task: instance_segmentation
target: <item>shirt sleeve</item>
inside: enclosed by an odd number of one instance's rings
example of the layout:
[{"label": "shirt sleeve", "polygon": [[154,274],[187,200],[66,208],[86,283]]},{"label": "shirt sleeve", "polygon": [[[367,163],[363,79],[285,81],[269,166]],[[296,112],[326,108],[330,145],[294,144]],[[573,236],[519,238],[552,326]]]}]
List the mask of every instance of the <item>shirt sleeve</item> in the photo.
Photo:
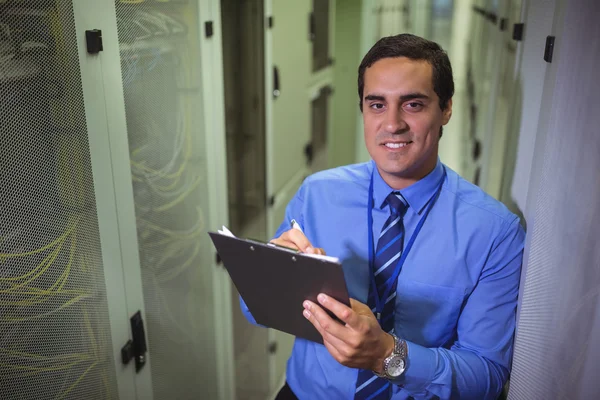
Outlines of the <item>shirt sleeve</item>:
[{"label": "shirt sleeve", "polygon": [[513,348],[513,339],[516,321],[516,311],[525,234],[516,217],[508,226],[497,245],[491,252],[482,271],[479,281],[467,300],[459,318],[457,328],[457,339],[450,349],[440,348],[427,348],[408,341],[408,357],[407,368],[403,376],[393,382],[415,395],[437,396],[442,399],[458,398],[463,399],[484,399],[497,400],[508,377]]},{"label": "shirt sleeve", "polygon": [[[306,181],[301,186],[286,208],[285,217],[281,223],[274,236],[275,239],[286,231],[290,229],[289,223],[293,218],[302,226],[304,226],[304,216],[303,212],[304,202],[304,195],[306,188]],[[242,297],[240,295],[240,306],[243,314],[249,322],[255,325],[261,326],[263,325],[258,324],[250,312]]]}]

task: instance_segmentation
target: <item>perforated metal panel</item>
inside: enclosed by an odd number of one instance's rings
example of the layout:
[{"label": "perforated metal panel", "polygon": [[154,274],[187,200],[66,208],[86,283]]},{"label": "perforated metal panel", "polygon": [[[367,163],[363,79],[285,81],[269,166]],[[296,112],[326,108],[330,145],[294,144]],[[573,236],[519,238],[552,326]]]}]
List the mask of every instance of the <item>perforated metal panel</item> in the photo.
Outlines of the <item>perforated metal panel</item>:
[{"label": "perforated metal panel", "polygon": [[[530,231],[529,255],[524,262],[525,279],[520,314],[518,322],[509,399],[514,400],[558,399],[562,400],[597,399],[600,394],[600,381],[597,376],[600,365],[600,251],[598,244],[600,220],[600,139],[598,132],[600,117],[597,111],[600,107],[596,94],[600,89],[595,64],[600,57],[600,43],[588,45],[587,38],[600,36],[600,27],[595,20],[600,8],[596,0],[568,0],[554,20],[560,23],[554,32],[558,40],[548,75],[544,89],[544,99],[546,103],[542,105],[531,177],[532,181],[527,201]],[[547,12],[541,1],[530,8],[531,13]],[[569,133],[568,146],[563,144],[567,132]]]},{"label": "perforated metal panel", "polygon": [[198,1],[116,1],[122,72],[141,265],[154,398],[159,400],[217,398],[217,392],[212,275],[213,252],[206,233],[207,199],[208,190],[202,121],[200,46],[199,39],[204,28],[199,19]]},{"label": "perforated metal panel", "polygon": [[71,1],[37,0],[24,1],[0,1],[0,351],[0,399],[116,399],[116,383],[96,209],[72,5]]}]

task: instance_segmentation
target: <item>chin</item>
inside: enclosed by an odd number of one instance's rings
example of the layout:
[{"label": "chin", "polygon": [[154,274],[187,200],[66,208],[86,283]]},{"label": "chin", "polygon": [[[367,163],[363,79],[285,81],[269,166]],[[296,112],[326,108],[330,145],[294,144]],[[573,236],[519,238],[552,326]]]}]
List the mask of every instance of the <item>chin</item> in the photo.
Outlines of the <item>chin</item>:
[{"label": "chin", "polygon": [[430,169],[425,167],[426,163],[412,160],[403,160],[400,162],[386,159],[379,162],[376,159],[375,161],[380,171],[398,178],[410,180],[423,178],[424,169]]},{"label": "chin", "polygon": [[399,178],[409,178],[413,169],[411,166],[403,165],[391,165],[384,163],[379,163],[378,166],[381,171]]}]

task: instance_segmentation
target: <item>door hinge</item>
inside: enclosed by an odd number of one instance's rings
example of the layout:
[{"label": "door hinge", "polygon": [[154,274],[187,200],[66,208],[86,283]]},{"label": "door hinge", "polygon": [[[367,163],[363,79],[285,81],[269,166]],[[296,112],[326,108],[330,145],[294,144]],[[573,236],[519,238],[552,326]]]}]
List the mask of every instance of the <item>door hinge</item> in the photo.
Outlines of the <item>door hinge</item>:
[{"label": "door hinge", "polygon": [[551,63],[552,62],[554,46],[555,38],[554,36],[547,36],[546,41],[544,55],[544,60],[549,63]]},{"label": "door hinge", "polygon": [[475,139],[474,143],[473,141],[472,153],[472,157],[473,161],[478,161],[481,154],[481,143],[479,140]]},{"label": "door hinge", "polygon": [[315,17],[313,12],[312,11],[309,15],[309,41],[314,41],[316,36]]},{"label": "door hinge", "polygon": [[206,21],[205,24],[205,36],[208,38],[212,37],[214,33],[213,28],[213,21]]},{"label": "door hinge", "polygon": [[517,41],[521,41],[523,39],[524,23],[515,23],[513,27],[513,37],[512,35],[513,40]]},{"label": "door hinge", "polygon": [[275,204],[275,196],[273,195],[271,195],[268,200],[268,206],[271,207]]},{"label": "door hinge", "polygon": [[477,186],[479,186],[480,177],[481,171],[481,167],[477,167],[476,171],[475,172],[473,183]]},{"label": "door hinge", "polygon": [[277,351],[277,342],[273,341],[274,342],[270,342],[267,349],[269,354],[275,354]]},{"label": "door hinge", "polygon": [[273,98],[276,99],[281,95],[280,79],[279,70],[277,66],[273,66]]},{"label": "door hinge", "polygon": [[508,22],[508,18],[501,18],[499,27],[500,31],[504,32],[507,28]]},{"label": "door hinge", "polygon": [[86,36],[87,52],[90,54],[97,54],[101,51],[103,51],[102,31],[98,29],[91,30],[86,30]]},{"label": "door hinge", "polygon": [[273,16],[269,16],[267,19],[267,26],[269,29],[273,28],[274,24],[274,18]]},{"label": "door hinge", "polygon": [[217,265],[221,265],[222,264],[222,260],[219,254],[218,253],[214,253],[216,254],[215,260],[216,258],[216,263]]},{"label": "door hinge", "polygon": [[304,150],[305,158],[306,156],[307,165],[311,165],[314,157],[314,147],[311,141],[310,143],[306,144]]},{"label": "door hinge", "polygon": [[130,319],[132,335],[132,339],[127,342],[121,350],[121,356],[123,364],[128,364],[133,357],[135,360],[136,372],[140,371],[146,363],[146,354],[147,350],[143,320],[140,311],[138,311]]}]

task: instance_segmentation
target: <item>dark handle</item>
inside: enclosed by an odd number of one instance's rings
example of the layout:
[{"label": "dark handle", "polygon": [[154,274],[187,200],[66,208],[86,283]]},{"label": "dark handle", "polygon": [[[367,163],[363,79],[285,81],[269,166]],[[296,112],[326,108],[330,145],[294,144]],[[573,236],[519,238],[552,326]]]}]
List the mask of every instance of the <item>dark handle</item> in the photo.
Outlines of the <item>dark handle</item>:
[{"label": "dark handle", "polygon": [[273,86],[273,96],[275,99],[279,97],[281,93],[280,90],[280,84],[279,71],[277,66],[273,66],[273,77],[274,81]]},{"label": "dark handle", "polygon": [[309,15],[309,41],[314,41],[316,36],[315,21],[315,17],[313,12],[312,11]]},{"label": "dark handle", "polygon": [[144,326],[140,310],[130,318],[131,327],[132,331],[133,345],[133,352],[135,359],[136,368],[136,372],[139,372],[146,363],[146,359],[145,355],[147,351]]},{"label": "dark handle", "polygon": [[305,145],[304,151],[308,165],[311,165],[314,157],[314,148],[312,142],[309,143]]}]

